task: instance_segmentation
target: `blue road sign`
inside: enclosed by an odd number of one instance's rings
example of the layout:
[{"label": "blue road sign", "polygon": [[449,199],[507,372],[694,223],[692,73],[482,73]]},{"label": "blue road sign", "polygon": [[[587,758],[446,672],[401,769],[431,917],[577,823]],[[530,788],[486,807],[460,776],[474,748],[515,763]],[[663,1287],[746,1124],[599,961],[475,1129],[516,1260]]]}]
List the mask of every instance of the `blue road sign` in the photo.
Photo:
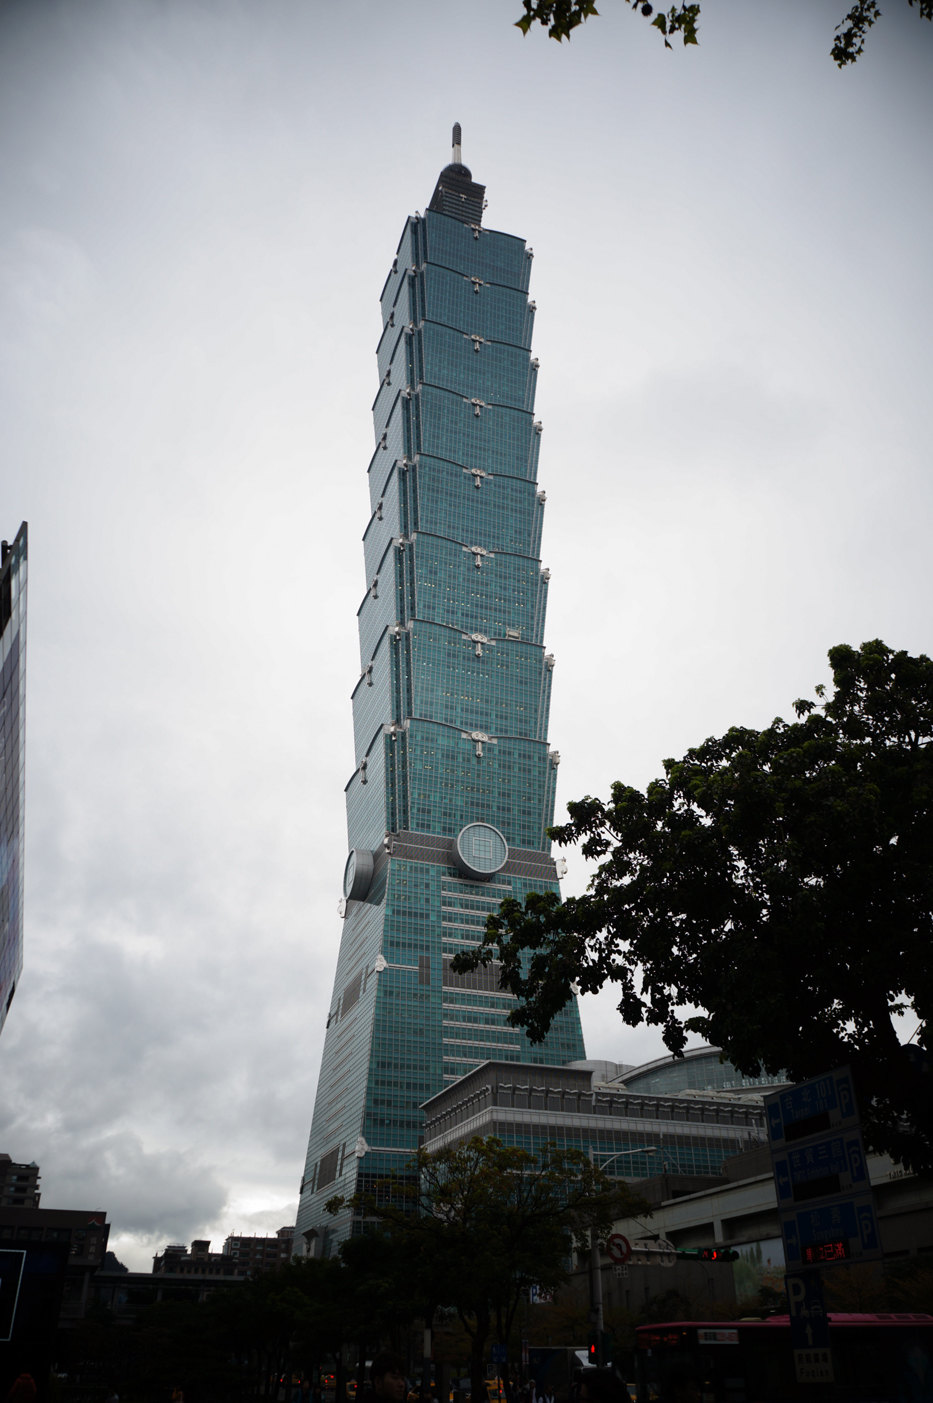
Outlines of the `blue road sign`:
[{"label": "blue road sign", "polygon": [[864,1192],[871,1188],[860,1130],[856,1130],[841,1134],[804,1142],[773,1155],[773,1166],[779,1208],[816,1199],[852,1192]]},{"label": "blue road sign", "polygon": [[791,1268],[848,1260],[864,1260],[882,1256],[882,1251],[871,1191],[847,1198],[831,1199],[809,1207],[799,1206],[781,1212],[782,1231],[784,1237],[786,1264]]},{"label": "blue road sign", "polygon": [[818,1273],[807,1272],[797,1275],[789,1274],[785,1278],[787,1292],[792,1344],[793,1349],[829,1348],[829,1325],[825,1310],[821,1279]]},{"label": "blue road sign", "polygon": [[772,1151],[802,1138],[857,1126],[859,1117],[850,1070],[844,1067],[766,1097],[764,1102]]}]

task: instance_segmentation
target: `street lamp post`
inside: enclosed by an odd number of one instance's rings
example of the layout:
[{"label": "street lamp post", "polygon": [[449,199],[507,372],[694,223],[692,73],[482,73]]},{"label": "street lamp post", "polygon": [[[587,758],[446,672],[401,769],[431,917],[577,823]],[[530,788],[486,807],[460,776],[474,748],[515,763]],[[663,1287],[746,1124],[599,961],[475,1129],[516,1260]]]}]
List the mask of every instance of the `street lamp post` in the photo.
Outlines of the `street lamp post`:
[{"label": "street lamp post", "polygon": [[[600,1255],[597,1231],[595,1225],[591,1229],[590,1256],[590,1315],[596,1335],[597,1365],[602,1367],[604,1363],[604,1314]],[[621,1157],[640,1154],[649,1154],[657,1152],[658,1147],[637,1147],[619,1151],[609,1156],[598,1168],[605,1169],[606,1165]],[[595,1168],[596,1164],[594,1147],[590,1144],[589,1155],[591,1164]]]}]

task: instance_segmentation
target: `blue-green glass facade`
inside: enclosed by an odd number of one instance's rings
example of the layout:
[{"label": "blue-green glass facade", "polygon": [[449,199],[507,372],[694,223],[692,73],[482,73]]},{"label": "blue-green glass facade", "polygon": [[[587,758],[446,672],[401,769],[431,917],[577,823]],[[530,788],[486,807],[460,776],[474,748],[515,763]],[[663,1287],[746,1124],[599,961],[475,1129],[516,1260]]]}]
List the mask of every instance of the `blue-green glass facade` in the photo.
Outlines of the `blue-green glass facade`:
[{"label": "blue-green glass facade", "polygon": [[0,564],[0,1026],[2,1030],[23,964],[24,805],[26,617],[27,573],[27,526],[24,522],[11,545],[3,540]]},{"label": "blue-green glass facade", "polygon": [[482,227],[482,190],[457,160],[442,173],[428,211],[407,220],[381,299],[383,330],[377,353],[381,382],[373,407],[376,448],[368,469],[371,516],[363,538],[367,589],[358,612],[361,676],[353,692],[355,768],[345,791],[350,857],[344,883],[344,922],[298,1214],[298,1244],[314,1254],[326,1253],[353,1228],[349,1213],[330,1218],[322,1205],[333,1196],[369,1191],[385,1174],[401,1172],[423,1138],[423,1102],[488,1059],[562,1064],[585,1056],[577,1007],[564,1009],[545,1043],[535,1046],[505,1021],[512,1001],[499,990],[495,967],[459,978],[449,970],[452,955],[480,940],[487,916],[505,899],[558,886],[545,830],[552,821],[558,756],[548,745],[547,728],[553,660],[543,647],[548,578],[539,555],[545,497],[536,484],[541,427],[533,416],[537,364],[530,354],[535,305],[527,298],[532,254],[521,239]]}]

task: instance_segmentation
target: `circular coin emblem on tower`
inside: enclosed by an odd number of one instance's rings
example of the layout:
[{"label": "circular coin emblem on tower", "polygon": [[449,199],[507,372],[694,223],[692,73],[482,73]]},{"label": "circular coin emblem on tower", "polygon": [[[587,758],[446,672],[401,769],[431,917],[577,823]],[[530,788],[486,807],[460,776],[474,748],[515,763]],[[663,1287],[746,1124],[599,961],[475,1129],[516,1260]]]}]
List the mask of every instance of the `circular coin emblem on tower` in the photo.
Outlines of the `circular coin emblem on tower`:
[{"label": "circular coin emblem on tower", "polygon": [[344,895],[347,900],[362,900],[368,892],[372,879],[374,868],[374,862],[372,852],[368,850],[353,849],[349,853],[344,872],[343,887]]},{"label": "circular coin emblem on tower", "polygon": [[490,824],[475,821],[461,829],[453,845],[455,864],[464,875],[474,880],[488,880],[503,868],[509,856],[508,844],[502,833]]}]

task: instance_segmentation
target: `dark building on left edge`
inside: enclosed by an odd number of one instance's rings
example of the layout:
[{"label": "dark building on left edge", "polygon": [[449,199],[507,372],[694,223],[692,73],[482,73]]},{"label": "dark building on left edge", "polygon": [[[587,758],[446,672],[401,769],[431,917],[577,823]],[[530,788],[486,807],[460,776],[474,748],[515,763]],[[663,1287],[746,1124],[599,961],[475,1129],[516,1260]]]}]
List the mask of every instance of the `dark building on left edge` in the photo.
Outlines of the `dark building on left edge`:
[{"label": "dark building on left edge", "polygon": [[22,968],[23,952],[25,675],[26,643],[27,525],[24,521],[11,545],[4,539],[0,559],[0,1031],[4,1024]]}]

